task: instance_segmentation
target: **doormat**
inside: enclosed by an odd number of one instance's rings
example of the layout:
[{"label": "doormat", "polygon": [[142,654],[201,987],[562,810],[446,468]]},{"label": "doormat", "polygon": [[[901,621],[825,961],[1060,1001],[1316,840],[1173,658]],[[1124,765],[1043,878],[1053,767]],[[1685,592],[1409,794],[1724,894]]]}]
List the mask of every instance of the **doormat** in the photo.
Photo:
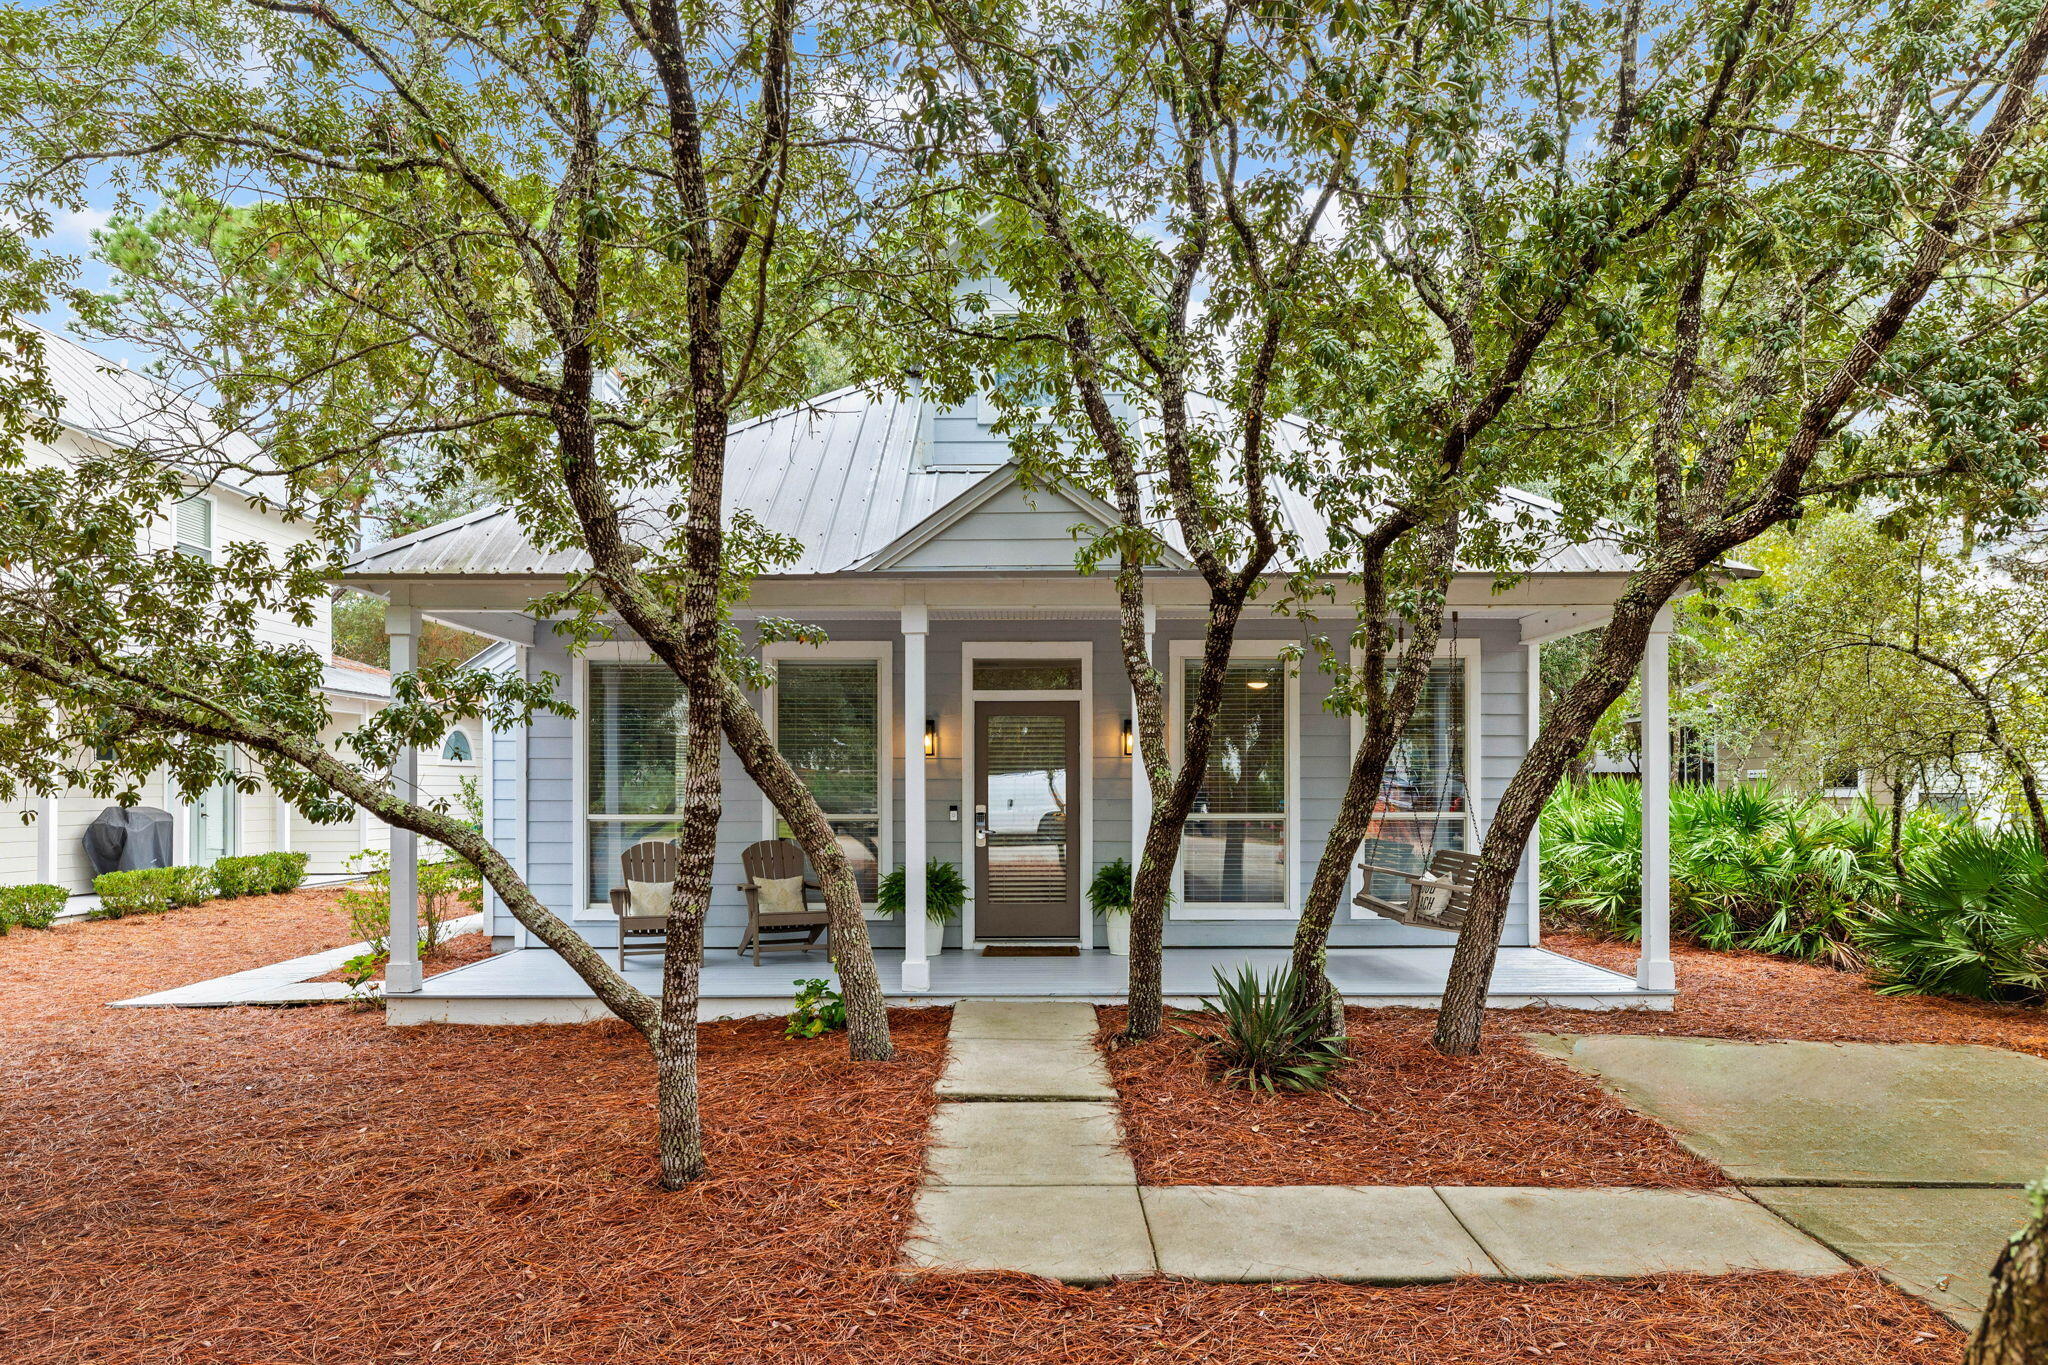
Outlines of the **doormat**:
[{"label": "doormat", "polygon": [[1078,945],[987,945],[981,950],[985,957],[1077,957],[1079,953]]}]

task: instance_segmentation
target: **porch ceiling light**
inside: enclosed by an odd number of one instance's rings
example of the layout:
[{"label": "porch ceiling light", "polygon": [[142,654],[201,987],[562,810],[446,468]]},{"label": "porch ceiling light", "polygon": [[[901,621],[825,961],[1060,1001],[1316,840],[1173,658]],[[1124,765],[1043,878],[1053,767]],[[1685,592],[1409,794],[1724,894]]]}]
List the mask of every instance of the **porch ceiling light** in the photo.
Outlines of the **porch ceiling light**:
[{"label": "porch ceiling light", "polygon": [[938,749],[938,737],[935,721],[928,717],[925,722],[923,741],[923,753],[928,758],[936,756]]},{"label": "porch ceiling light", "polygon": [[1128,757],[1134,756],[1134,736],[1132,719],[1126,717],[1121,724],[1121,747],[1123,756]]},{"label": "porch ceiling light", "polygon": [[1269,679],[1256,678],[1247,680],[1245,685],[1250,690],[1265,690],[1269,685]]}]

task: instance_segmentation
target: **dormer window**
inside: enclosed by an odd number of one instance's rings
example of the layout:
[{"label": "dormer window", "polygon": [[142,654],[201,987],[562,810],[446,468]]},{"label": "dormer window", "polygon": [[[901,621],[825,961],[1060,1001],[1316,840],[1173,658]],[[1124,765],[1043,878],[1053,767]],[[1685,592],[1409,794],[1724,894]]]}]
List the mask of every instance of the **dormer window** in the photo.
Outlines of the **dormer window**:
[{"label": "dormer window", "polygon": [[175,547],[178,553],[212,562],[214,555],[214,508],[212,500],[200,494],[179,501],[175,506],[173,518]]}]

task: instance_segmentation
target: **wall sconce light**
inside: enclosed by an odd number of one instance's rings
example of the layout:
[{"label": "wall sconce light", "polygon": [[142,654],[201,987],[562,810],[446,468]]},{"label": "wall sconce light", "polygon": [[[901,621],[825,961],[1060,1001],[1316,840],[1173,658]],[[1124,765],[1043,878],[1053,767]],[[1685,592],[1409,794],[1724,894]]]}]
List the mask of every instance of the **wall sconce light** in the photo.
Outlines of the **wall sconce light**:
[{"label": "wall sconce light", "polygon": [[1123,755],[1128,758],[1134,756],[1134,734],[1132,720],[1127,717],[1122,721],[1121,730],[1121,746]]},{"label": "wall sconce light", "polygon": [[935,721],[930,718],[926,718],[923,740],[923,753],[928,758],[936,756],[938,749],[938,736]]}]

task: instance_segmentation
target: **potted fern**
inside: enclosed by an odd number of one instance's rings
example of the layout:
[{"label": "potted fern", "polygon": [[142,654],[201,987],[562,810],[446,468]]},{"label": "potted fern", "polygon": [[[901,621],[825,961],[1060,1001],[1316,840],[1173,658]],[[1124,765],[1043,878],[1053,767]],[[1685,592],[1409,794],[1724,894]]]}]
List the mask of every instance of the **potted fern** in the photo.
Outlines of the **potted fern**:
[{"label": "potted fern", "polygon": [[1104,918],[1109,951],[1114,955],[1129,956],[1130,924],[1129,920],[1133,882],[1132,868],[1127,860],[1119,858],[1100,866],[1088,888],[1088,899],[1092,910]]},{"label": "potted fern", "polygon": [[[925,880],[926,943],[928,956],[941,951],[946,926],[958,919],[968,897],[964,876],[956,865],[939,858],[927,861]],[[906,869],[899,867],[886,874],[878,883],[876,912],[887,917],[899,917],[905,912]],[[906,925],[906,940],[911,929]]]}]

